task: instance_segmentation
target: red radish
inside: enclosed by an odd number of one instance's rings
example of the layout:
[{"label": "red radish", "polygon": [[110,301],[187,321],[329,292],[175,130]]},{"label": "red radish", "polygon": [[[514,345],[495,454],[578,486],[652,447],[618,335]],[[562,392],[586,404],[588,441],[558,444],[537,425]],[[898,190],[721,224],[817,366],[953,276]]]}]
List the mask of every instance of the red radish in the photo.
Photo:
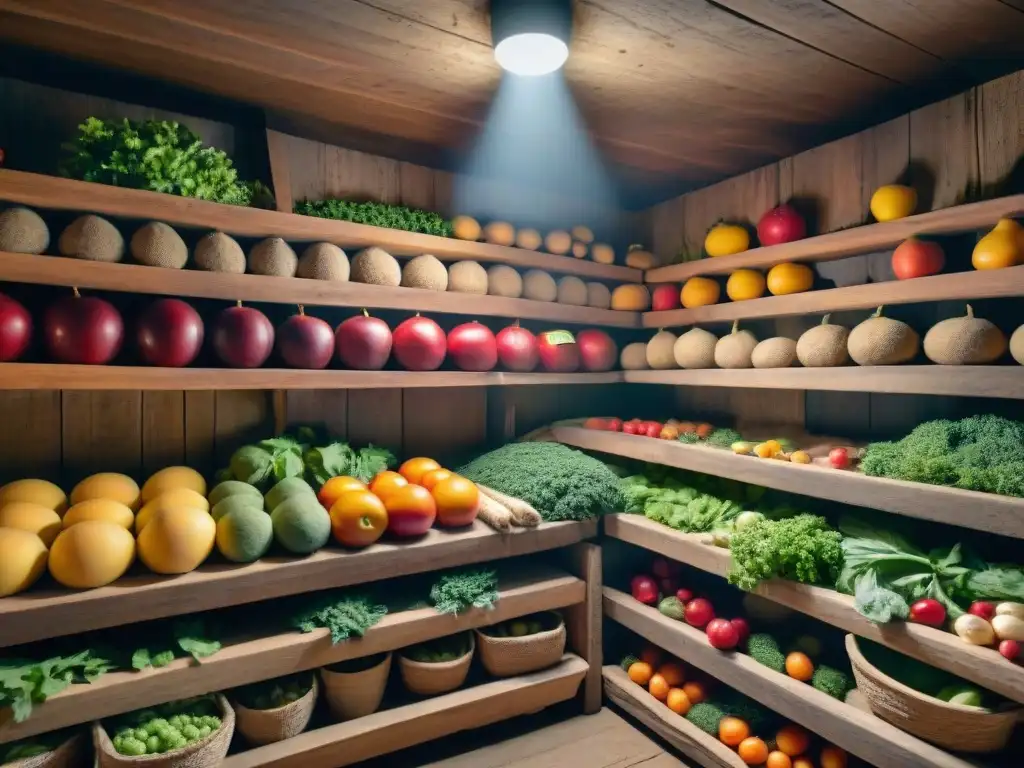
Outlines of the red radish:
[{"label": "red radish", "polygon": [[1010,640],[1004,640],[999,643],[998,649],[1000,654],[1009,660],[1013,661],[1020,657],[1021,650],[1021,646],[1018,641]]},{"label": "red radish", "polygon": [[967,612],[989,621],[996,615],[995,604],[985,601],[976,601],[972,603]]},{"label": "red radish", "polygon": [[791,242],[802,239],[806,236],[806,224],[796,209],[787,204],[783,204],[765,213],[758,222],[757,229],[758,240],[762,246],[768,246]]},{"label": "red radish", "polygon": [[699,628],[705,627],[714,617],[714,611],[710,601],[704,598],[696,598],[685,604],[684,611],[684,618],[686,622],[692,626]]},{"label": "red radish", "polygon": [[664,311],[678,309],[681,305],[681,290],[679,286],[675,284],[668,283],[666,284],[660,284],[653,289],[651,300],[651,307],[653,311]]},{"label": "red radish", "polygon": [[589,329],[576,334],[576,341],[579,348],[579,355],[582,369],[586,371],[599,372],[611,370],[614,366],[618,358],[618,347],[608,334],[601,330]]},{"label": "red radish", "polygon": [[18,302],[0,293],[0,362],[11,362],[17,360],[27,349],[31,340],[33,326],[31,316],[27,310]]},{"label": "red radish", "polygon": [[715,618],[708,622],[706,629],[706,633],[710,644],[717,649],[722,650],[733,650],[740,642],[740,636],[738,630],[729,620],[722,618]]},{"label": "red radish", "polygon": [[679,601],[685,605],[694,599],[694,594],[691,590],[684,588],[680,588],[676,591],[675,595]]},{"label": "red radish", "polygon": [[410,371],[430,371],[437,370],[445,360],[447,342],[444,331],[431,319],[417,315],[401,323],[393,332],[393,349],[394,357],[403,368]]},{"label": "red radish", "polygon": [[647,422],[643,434],[649,437],[659,438],[662,429],[662,425],[656,422]]},{"label": "red radish", "polygon": [[657,585],[651,577],[646,575],[638,575],[633,578],[631,582],[631,592],[633,597],[640,602],[647,605],[654,605],[658,600],[658,590]]},{"label": "red radish", "polygon": [[924,598],[913,603],[910,608],[909,621],[935,627],[940,627],[944,626],[946,619],[946,610],[944,606],[936,600],[931,598]]},{"label": "red radish", "polygon": [[567,331],[559,330],[539,333],[538,350],[541,364],[544,369],[551,372],[573,372],[578,370],[580,366],[580,352],[579,347],[573,335]]},{"label": "red radish", "polygon": [[149,365],[164,367],[183,367],[188,365],[199,355],[204,337],[204,324],[197,311],[186,302],[176,299],[161,299],[150,304],[140,317],[136,327],[136,336],[140,357]]},{"label": "red radish", "polygon": [[914,278],[937,274],[942,271],[944,264],[944,251],[938,243],[911,237],[903,242],[894,250],[892,258],[892,267],[894,275],[901,280]]},{"label": "red radish", "polygon": [[101,365],[110,362],[118,353],[122,345],[124,330],[123,320],[117,309],[107,301],[94,297],[81,297],[76,287],[73,296],[60,299],[46,309],[43,319],[44,336],[49,354],[57,362],[73,364]]},{"label": "red radish", "polygon": [[606,431],[612,431],[616,432],[621,431],[623,427],[623,423],[621,419],[616,418],[612,418],[607,420],[605,427]]},{"label": "red radish", "polygon": [[364,308],[363,314],[348,318],[339,325],[335,333],[335,347],[339,359],[346,368],[361,370],[381,370],[385,365],[390,355],[393,341],[390,327],[381,319],[370,316]]},{"label": "red radish", "polygon": [[590,417],[584,421],[583,428],[597,430],[605,430],[605,420],[595,417]]},{"label": "red radish", "polygon": [[680,570],[678,566],[666,558],[660,557],[652,561],[651,569],[652,573],[660,579],[665,579],[674,577]]},{"label": "red radish", "polygon": [[741,645],[746,642],[750,635],[750,628],[748,622],[743,618],[735,618],[730,620],[730,622],[737,632],[739,637],[738,644]]},{"label": "red radish", "polygon": [[625,434],[635,435],[640,434],[640,432],[643,428],[641,424],[636,420],[630,420],[622,424],[622,432]]},{"label": "red radish", "polygon": [[496,337],[498,357],[502,366],[510,371],[521,372],[529,372],[535,369],[539,361],[538,342],[536,336],[525,328],[520,327],[517,320],[516,323],[501,330]]},{"label": "red radish", "polygon": [[492,370],[498,364],[498,351],[496,337],[490,329],[478,322],[472,321],[453,328],[447,335],[447,352],[456,367],[464,371],[484,372]]},{"label": "red radish", "polygon": [[303,305],[298,305],[299,314],[291,316],[279,326],[276,333],[278,354],[287,367],[303,369],[323,369],[330,363],[335,351],[335,332],[328,323],[321,319],[305,315]]},{"label": "red radish", "polygon": [[841,469],[847,468],[850,464],[849,452],[844,448],[833,448],[828,455],[829,464],[834,468]]},{"label": "red radish", "polygon": [[245,307],[240,300],[236,306],[224,309],[216,319],[212,340],[216,356],[226,365],[235,368],[258,368],[266,361],[273,349],[275,335],[273,326],[265,314],[253,308]]}]

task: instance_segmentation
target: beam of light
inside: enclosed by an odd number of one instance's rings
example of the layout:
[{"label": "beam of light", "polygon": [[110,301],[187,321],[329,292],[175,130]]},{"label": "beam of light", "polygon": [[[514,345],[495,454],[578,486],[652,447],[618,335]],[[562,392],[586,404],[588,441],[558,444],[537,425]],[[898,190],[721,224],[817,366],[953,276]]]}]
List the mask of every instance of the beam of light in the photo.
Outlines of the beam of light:
[{"label": "beam of light", "polygon": [[539,76],[549,74],[561,68],[567,60],[569,51],[565,42],[552,35],[539,33],[524,33],[510,36],[499,42],[494,51],[496,60],[502,68],[513,74],[523,76]]}]

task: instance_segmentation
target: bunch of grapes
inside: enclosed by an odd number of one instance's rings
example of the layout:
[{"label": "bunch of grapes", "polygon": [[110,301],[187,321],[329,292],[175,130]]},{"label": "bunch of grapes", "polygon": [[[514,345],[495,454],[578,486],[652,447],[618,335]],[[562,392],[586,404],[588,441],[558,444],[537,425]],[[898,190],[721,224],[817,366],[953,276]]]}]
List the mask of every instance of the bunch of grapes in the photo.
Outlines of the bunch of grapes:
[{"label": "bunch of grapes", "polygon": [[140,756],[165,753],[183,748],[194,742],[204,739],[222,726],[221,718],[212,714],[193,714],[185,713],[175,714],[168,718],[158,716],[152,712],[140,714],[134,726],[128,725],[119,729],[113,739],[113,745],[118,753],[128,756]]}]

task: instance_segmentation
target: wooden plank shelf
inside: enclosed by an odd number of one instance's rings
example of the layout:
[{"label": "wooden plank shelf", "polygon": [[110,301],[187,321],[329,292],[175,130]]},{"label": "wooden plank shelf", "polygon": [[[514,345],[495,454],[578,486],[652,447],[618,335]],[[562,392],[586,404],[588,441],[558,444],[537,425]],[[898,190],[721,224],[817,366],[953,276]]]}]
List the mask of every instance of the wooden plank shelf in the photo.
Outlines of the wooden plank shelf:
[{"label": "wooden plank shelf", "polygon": [[567,445],[708,474],[807,496],[1018,538],[1024,538],[1024,498],[1012,497],[870,476],[857,472],[736,455],[725,449],[687,445],[678,442],[567,426],[554,425],[550,429],[550,438]]},{"label": "wooden plank shelf", "polygon": [[478,728],[541,709],[573,698],[587,670],[587,664],[577,656],[566,654],[558,665],[545,670],[518,677],[493,681],[338,724],[310,731],[288,740],[229,756],[223,763],[223,768],[339,768],[467,730]]},{"label": "wooden plank shelf", "polygon": [[882,366],[823,368],[729,369],[671,370],[632,370],[621,373],[625,382],[681,386],[893,393],[1024,399],[1024,366],[1015,365],[997,366],[960,366],[904,365],[900,366]]},{"label": "wooden plank shelf", "polygon": [[[945,670],[1013,700],[1024,703],[1024,668],[1005,659],[993,649],[970,645],[952,633],[920,624],[899,622],[886,625],[875,624],[856,611],[853,597],[825,588],[781,580],[774,580],[760,584],[755,593],[831,625],[886,646],[933,666]],[[699,569],[726,578],[731,560],[728,550],[704,543],[706,537],[678,532],[638,515],[617,514],[605,516],[605,534]]]},{"label": "wooden plank shelf", "polygon": [[975,768],[972,763],[943,751],[904,732],[871,714],[839,701],[805,683],[768,669],[745,654],[719,651],[710,645],[704,632],[663,616],[655,609],[641,604],[625,593],[606,587],[604,591],[604,608],[606,616],[688,663],[806,728],[820,737],[877,766],[899,765],[903,768]]},{"label": "wooden plank shelf", "polygon": [[911,216],[894,221],[860,226],[780,245],[757,248],[736,255],[704,259],[647,270],[645,280],[650,283],[681,282],[693,276],[727,274],[739,268],[766,269],[777,264],[796,261],[823,262],[894,248],[907,238],[916,235],[946,235],[991,228],[1000,218],[1024,216],[1024,195],[1016,195],[966,204]]},{"label": "wooden plank shelf", "polygon": [[128,264],[114,264],[59,257],[29,255],[0,252],[0,281],[181,297],[330,307],[368,308],[546,320],[554,322],[617,327],[638,327],[639,313],[493,296],[453,292],[439,292],[399,287],[395,288],[351,282],[337,282],[246,274],[241,275],[188,270],[175,270]]},{"label": "wooden plank shelf", "polygon": [[736,752],[668,708],[664,703],[657,700],[645,689],[632,681],[623,669],[617,666],[607,665],[601,671],[607,698],[703,768],[746,768],[746,764]]},{"label": "wooden plank shelf", "polygon": [[898,280],[741,301],[724,303],[695,308],[642,313],[642,325],[647,328],[659,328],[750,319],[807,315],[853,310],[872,310],[880,306],[946,300],[970,300],[1024,296],[1024,265],[1002,269],[943,274],[907,280]]},{"label": "wooden plank shelf", "polygon": [[474,609],[456,616],[429,608],[390,614],[369,630],[363,638],[332,644],[327,629],[308,633],[292,632],[229,643],[221,651],[197,664],[190,659],[180,659],[161,669],[108,673],[91,684],[74,685],[35,708],[31,716],[21,724],[0,717],[0,744],[98,719],[179,699],[210,693],[396,649],[537,612],[564,608],[583,602],[586,592],[584,581],[550,567],[530,567],[501,583],[498,602],[492,610]]},{"label": "wooden plank shelf", "polygon": [[435,371],[431,372],[268,369],[165,368],[133,366],[104,366],[22,363],[0,363],[0,390],[141,390],[156,391],[163,390],[338,389],[416,388],[585,384],[605,384],[623,381],[622,372],[586,373],[540,373]]},{"label": "wooden plank shelf", "polygon": [[[436,236],[275,211],[223,204],[172,195],[9,170],[0,170],[0,199],[34,208],[79,211],[124,218],[161,221],[170,225],[221,231],[236,236],[260,238],[277,236],[292,242],[327,241],[346,248],[381,247],[396,256],[430,253],[442,260],[474,260],[487,263],[503,263],[520,268],[538,268],[554,272],[622,282],[642,282],[642,271],[624,266],[609,265],[536,251]],[[52,233],[51,241],[56,242],[58,233]]]},{"label": "wooden plank shelf", "polygon": [[546,523],[534,529],[521,529],[502,535],[478,520],[469,529],[458,531],[432,530],[419,540],[407,543],[379,543],[353,553],[327,548],[305,558],[269,557],[248,565],[209,564],[182,576],[164,577],[146,573],[127,576],[110,585],[92,590],[33,590],[0,599],[0,647],[120,625],[282,597],[317,590],[354,585],[469,564],[519,556],[567,546],[597,535],[597,521]]}]

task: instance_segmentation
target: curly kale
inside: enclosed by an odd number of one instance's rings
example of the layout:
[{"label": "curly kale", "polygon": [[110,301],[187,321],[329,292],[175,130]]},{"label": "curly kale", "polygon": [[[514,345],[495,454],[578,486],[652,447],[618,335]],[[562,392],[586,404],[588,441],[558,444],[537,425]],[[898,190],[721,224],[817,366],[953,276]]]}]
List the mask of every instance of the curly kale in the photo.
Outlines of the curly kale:
[{"label": "curly kale", "polygon": [[493,609],[499,598],[497,573],[494,569],[457,570],[442,575],[432,587],[430,593],[430,600],[438,612],[457,615],[475,607],[488,610]]},{"label": "curly kale", "polygon": [[867,447],[860,463],[861,469],[869,475],[1019,497],[1024,497],[1024,423],[990,415],[981,415],[956,421],[938,420],[922,423],[900,441],[873,443]]},{"label": "curly kale", "polygon": [[330,592],[325,594],[312,596],[292,615],[288,619],[288,623],[294,628],[307,633],[322,628],[330,631],[332,644],[336,644],[354,636],[361,637],[387,614],[388,610],[385,605],[378,604],[364,596],[357,596],[336,592]]},{"label": "curly kale", "polygon": [[834,585],[843,565],[841,535],[830,527],[824,518],[802,513],[794,517],[778,520],[765,519],[755,522],[732,534],[730,541],[731,562],[728,580],[746,591],[752,591],[761,582],[775,577],[804,583]]},{"label": "curly kale", "polygon": [[623,503],[618,477],[603,463],[578,451],[557,443],[543,442],[522,442],[509,444],[481,456],[458,470],[459,474],[507,495],[524,500],[538,510],[545,521],[586,520],[604,513],[621,511]]},{"label": "curly kale", "polygon": [[300,201],[294,205],[294,213],[322,218],[345,221],[392,229],[396,229],[450,238],[453,234],[452,224],[436,213],[408,208],[403,206],[374,202],[356,202],[338,199]]},{"label": "curly kale", "polygon": [[742,436],[737,430],[726,428],[717,429],[707,438],[706,443],[713,446],[724,448],[729,448],[733,443],[743,440]]}]

